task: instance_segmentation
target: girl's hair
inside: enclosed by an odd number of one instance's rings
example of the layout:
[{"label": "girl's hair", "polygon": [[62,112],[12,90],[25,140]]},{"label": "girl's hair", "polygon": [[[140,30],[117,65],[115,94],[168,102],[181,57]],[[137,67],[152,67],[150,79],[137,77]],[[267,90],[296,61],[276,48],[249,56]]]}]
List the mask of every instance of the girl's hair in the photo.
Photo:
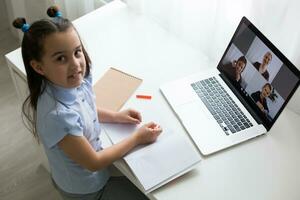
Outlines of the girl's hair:
[{"label": "girl's hair", "polygon": [[272,92],[272,87],[270,83],[265,83],[262,88],[267,87],[265,86],[269,87],[269,88]]},{"label": "girl's hair", "polygon": [[[43,84],[45,77],[41,75],[34,71],[30,63],[32,60],[41,61],[44,54],[44,42],[47,37],[52,34],[66,31],[70,28],[73,28],[76,32],[76,30],[70,21],[66,18],[62,18],[60,13],[57,7],[53,6],[47,10],[47,15],[54,18],[53,20],[45,19],[39,20],[35,22],[29,26],[24,18],[18,18],[14,20],[13,25],[16,28],[21,29],[24,33],[21,48],[23,61],[25,68],[27,76],[27,80],[29,91],[29,95],[25,100],[22,106],[22,119],[26,118],[26,123],[23,119],[24,124],[32,133],[39,143],[39,139],[36,128],[36,115],[38,98],[43,92],[45,88],[45,84]],[[91,61],[86,51],[82,45],[83,52],[86,62],[86,70],[85,77],[89,75],[90,71],[90,65]]]},{"label": "girl's hair", "polygon": [[242,57],[239,57],[237,61],[241,61],[246,64],[244,65],[247,65],[247,60],[245,56],[240,56]]},{"label": "girl's hair", "polygon": [[271,91],[269,96],[268,97],[272,102],[276,102],[276,99],[278,96],[275,92],[274,86],[273,88],[272,85],[270,83],[266,83],[262,88],[267,87],[269,87],[270,91]]}]

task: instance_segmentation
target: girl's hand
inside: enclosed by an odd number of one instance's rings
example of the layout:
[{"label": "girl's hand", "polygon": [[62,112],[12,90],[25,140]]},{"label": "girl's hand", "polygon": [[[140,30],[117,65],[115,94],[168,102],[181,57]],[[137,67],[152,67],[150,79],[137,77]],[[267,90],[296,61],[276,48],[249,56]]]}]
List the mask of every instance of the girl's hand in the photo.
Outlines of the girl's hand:
[{"label": "girl's hand", "polygon": [[138,129],[137,131],[132,134],[132,137],[134,137],[137,144],[137,145],[150,143],[154,142],[162,131],[162,128],[157,124],[153,122],[151,122],[146,124],[145,124]]},{"label": "girl's hand", "polygon": [[137,111],[132,109],[127,109],[116,113],[115,118],[115,122],[122,123],[139,124],[142,120],[141,114]]},{"label": "girl's hand", "polygon": [[264,112],[264,107],[262,103],[258,102],[256,103],[258,107],[259,107],[262,112]]}]

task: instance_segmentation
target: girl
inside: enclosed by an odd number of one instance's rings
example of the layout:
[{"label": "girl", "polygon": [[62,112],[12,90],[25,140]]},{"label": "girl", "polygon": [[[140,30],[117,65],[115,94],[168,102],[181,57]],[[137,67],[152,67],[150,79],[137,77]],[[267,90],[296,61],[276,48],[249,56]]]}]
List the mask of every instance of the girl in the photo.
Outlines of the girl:
[{"label": "girl", "polygon": [[245,56],[241,56],[237,59],[239,60],[235,60],[224,65],[222,69],[231,79],[232,80],[240,84],[242,84],[244,82],[241,75],[245,68],[247,64],[247,60]]},{"label": "girl", "polygon": [[[265,83],[267,84],[264,84],[261,91],[258,91],[251,94],[252,99],[254,100],[256,104],[262,112],[266,115],[269,113],[269,109],[268,107],[266,98],[270,97],[270,96],[272,92],[272,87],[270,83]],[[273,101],[272,98],[271,100]]]},{"label": "girl", "polygon": [[148,199],[125,178],[110,178],[106,168],[115,161],[121,158],[132,149],[138,145],[154,142],[162,131],[161,127],[153,122],[147,123],[141,127],[128,138],[119,143],[103,150],[99,138],[101,130],[98,120],[102,122],[128,123],[139,124],[142,118],[139,112],[131,109],[117,112],[96,108],[92,88],[91,62],[74,27],[70,21],[62,17],[57,7],[50,7],[47,12],[49,16],[55,18],[51,20],[38,20],[31,25],[27,24],[24,18],[17,18],[13,24],[16,28],[20,28],[24,33],[21,47],[23,60],[26,69],[28,85],[30,93],[23,105],[23,113],[29,121],[30,128],[36,138],[42,141],[50,165],[53,182],[60,192],[64,199]]}]

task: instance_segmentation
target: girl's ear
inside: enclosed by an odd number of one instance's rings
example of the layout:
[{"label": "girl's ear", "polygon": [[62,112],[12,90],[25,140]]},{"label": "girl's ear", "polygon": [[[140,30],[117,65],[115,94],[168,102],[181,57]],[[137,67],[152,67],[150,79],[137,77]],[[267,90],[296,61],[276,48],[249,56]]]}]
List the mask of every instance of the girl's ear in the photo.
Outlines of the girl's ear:
[{"label": "girl's ear", "polygon": [[31,60],[30,63],[31,66],[34,70],[36,72],[39,74],[44,76],[44,72],[42,68],[42,64],[39,62],[35,60]]}]

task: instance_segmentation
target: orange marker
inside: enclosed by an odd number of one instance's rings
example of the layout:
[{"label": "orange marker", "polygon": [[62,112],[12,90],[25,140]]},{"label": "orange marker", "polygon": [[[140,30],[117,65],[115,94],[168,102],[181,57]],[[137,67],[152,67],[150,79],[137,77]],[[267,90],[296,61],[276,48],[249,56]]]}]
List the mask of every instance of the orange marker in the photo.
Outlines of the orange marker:
[{"label": "orange marker", "polygon": [[148,95],[136,95],[136,98],[144,99],[151,100],[152,97]]}]

